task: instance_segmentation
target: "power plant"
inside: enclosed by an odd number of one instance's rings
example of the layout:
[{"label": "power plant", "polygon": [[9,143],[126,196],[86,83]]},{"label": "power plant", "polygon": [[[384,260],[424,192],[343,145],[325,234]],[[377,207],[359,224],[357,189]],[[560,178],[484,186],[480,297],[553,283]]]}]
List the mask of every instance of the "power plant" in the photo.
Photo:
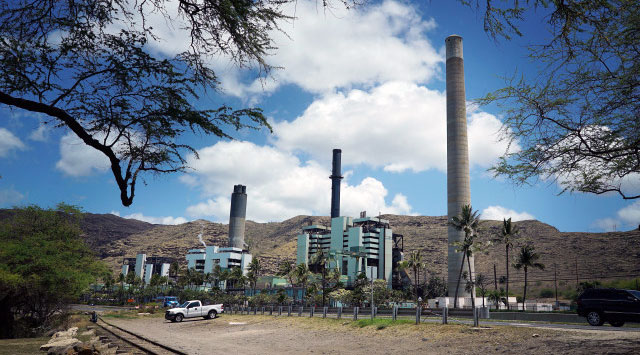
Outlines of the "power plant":
[{"label": "power plant", "polygon": [[400,276],[394,273],[394,266],[402,260],[402,235],[393,234],[388,221],[377,217],[366,217],[366,212],[361,213],[360,218],[340,216],[341,149],[333,149],[332,169],[331,222],[331,227],[316,225],[302,227],[302,234],[297,236],[297,251],[296,264],[307,264],[311,270],[318,271],[317,256],[322,255],[328,259],[328,267],[332,269],[338,269],[346,285],[351,286],[359,274],[364,273],[370,279],[382,279],[387,281],[387,287],[391,288],[400,284]]},{"label": "power plant", "polygon": [[[247,200],[246,186],[242,185],[235,185],[231,198],[231,202],[229,224],[229,247],[207,246],[203,249],[190,249],[186,256],[188,268],[204,273],[212,273],[216,266],[220,266],[221,269],[241,268],[245,276],[248,271],[248,266],[252,259],[252,255],[244,247],[245,224]],[[225,289],[227,285],[223,283],[218,287]]]},{"label": "power plant", "polygon": [[[468,147],[464,69],[462,37],[458,35],[451,35],[445,39],[446,49],[446,89],[447,131],[447,192],[448,220],[460,214],[462,206],[471,204]],[[448,278],[447,287],[449,296],[453,296],[457,285],[459,273],[463,257],[462,253],[456,252],[453,243],[463,241],[465,236],[464,231],[459,231],[452,226],[448,226]],[[465,262],[464,267],[469,275],[474,275],[474,260],[471,256],[470,265],[470,271]],[[458,297],[470,297],[470,293],[465,291],[465,287],[461,285]]]}]

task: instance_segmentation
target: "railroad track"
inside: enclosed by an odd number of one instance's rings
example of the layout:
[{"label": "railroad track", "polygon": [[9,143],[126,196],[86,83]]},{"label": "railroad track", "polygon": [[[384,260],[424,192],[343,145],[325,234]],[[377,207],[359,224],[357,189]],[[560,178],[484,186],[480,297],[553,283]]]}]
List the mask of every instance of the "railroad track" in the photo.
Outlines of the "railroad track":
[{"label": "railroad track", "polygon": [[118,340],[126,344],[130,348],[119,349],[117,353],[147,354],[158,355],[173,354],[184,355],[188,355],[187,353],[157,342],[117,326],[104,320],[99,316],[97,324],[99,327],[113,336]]}]

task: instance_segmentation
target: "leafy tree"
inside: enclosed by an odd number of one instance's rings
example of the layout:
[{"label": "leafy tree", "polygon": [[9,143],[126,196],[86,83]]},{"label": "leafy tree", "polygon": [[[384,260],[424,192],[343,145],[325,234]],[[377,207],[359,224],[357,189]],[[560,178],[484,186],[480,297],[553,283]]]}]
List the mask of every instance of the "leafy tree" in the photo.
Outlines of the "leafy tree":
[{"label": "leafy tree", "polygon": [[[511,218],[507,219],[503,219],[503,223],[500,235],[492,240],[499,243],[504,244],[505,248],[505,259],[506,277],[505,282],[506,286],[506,290],[507,296],[509,293],[509,250],[513,248],[513,244],[519,233],[518,229],[512,222]],[[507,302],[507,308],[509,307]]]},{"label": "leafy tree", "polygon": [[487,276],[481,273],[478,273],[475,278],[475,280],[470,284],[479,289],[482,297],[482,306],[484,309],[485,305],[485,295],[486,297],[488,290],[489,285],[490,287],[491,281]]},{"label": "leafy tree", "polygon": [[615,192],[625,199],[638,199],[640,194],[624,186],[624,181],[637,179],[640,169],[640,121],[637,116],[640,111],[640,52],[637,47],[640,42],[640,2],[633,0],[582,1],[578,0],[553,1],[539,0],[493,2],[459,0],[466,5],[476,5],[479,10],[484,10],[484,28],[493,37],[510,39],[511,35],[524,36],[519,27],[528,9],[541,12],[547,24],[546,29],[550,34],[547,41],[529,47],[531,60],[543,64],[534,79],[514,76],[506,79],[506,87],[488,95],[479,101],[484,104],[496,103],[505,109],[504,138],[510,141],[518,140],[521,150],[505,154],[500,162],[492,168],[494,174],[508,177],[518,184],[530,183],[539,177],[558,181],[564,191],[576,191],[598,194]]},{"label": "leafy tree", "polygon": [[[476,235],[480,220],[479,221],[478,211],[473,211],[471,205],[462,205],[460,215],[452,217],[448,224],[459,230],[464,232],[465,236],[463,242],[454,243],[457,252],[459,252],[463,255],[456,287],[454,299],[454,308],[457,308],[458,293],[464,267],[465,257],[468,262],[468,270],[471,271],[470,257],[473,255]],[[472,305],[475,309],[475,294],[473,288],[471,294]]]},{"label": "leafy tree", "polygon": [[529,268],[536,268],[542,270],[546,267],[542,264],[537,262],[541,255],[535,252],[533,245],[528,244],[521,247],[515,261],[514,266],[517,270],[523,269],[524,273],[524,281],[525,279],[523,298],[522,297],[523,310],[525,309],[525,305],[527,289],[527,284],[528,282],[527,277]]},{"label": "leafy tree", "polygon": [[76,300],[85,289],[107,271],[105,265],[98,261],[81,238],[82,232],[79,225],[82,214],[77,207],[61,204],[48,210],[33,206],[16,209],[12,216],[0,222],[0,301],[0,337],[4,338],[28,334],[17,334],[16,321],[32,330],[38,329],[44,330],[54,314],[60,312],[64,306]]},{"label": "leafy tree", "polygon": [[447,287],[446,282],[442,279],[434,275],[433,274],[425,284],[425,299],[431,299],[445,296],[447,292]]},{"label": "leafy tree", "polygon": [[413,273],[414,279],[414,292],[416,307],[418,303],[418,282],[420,270],[424,268],[426,264],[423,260],[420,250],[412,251],[408,259],[401,262],[398,266],[399,270],[411,269]]},{"label": "leafy tree", "polygon": [[321,289],[321,303],[324,308],[326,302],[326,296],[336,288],[341,287],[340,278],[341,275],[338,268],[331,268],[328,266],[333,258],[325,253],[322,250],[313,256],[310,263],[313,265],[315,270],[318,271],[319,277],[317,278],[320,284],[319,288]]}]

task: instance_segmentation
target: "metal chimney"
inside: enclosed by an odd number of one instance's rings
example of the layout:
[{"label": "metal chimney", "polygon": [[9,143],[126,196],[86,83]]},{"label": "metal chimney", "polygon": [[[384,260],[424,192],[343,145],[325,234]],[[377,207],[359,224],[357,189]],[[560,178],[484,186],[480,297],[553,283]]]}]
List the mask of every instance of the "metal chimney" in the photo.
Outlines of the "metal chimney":
[{"label": "metal chimney", "polygon": [[229,225],[229,247],[244,249],[245,222],[246,214],[246,207],[247,201],[246,186],[240,185],[234,185],[234,190],[231,197],[231,203]]},{"label": "metal chimney", "polygon": [[331,218],[340,217],[340,181],[343,177],[341,175],[341,149],[333,149],[332,170],[332,175],[329,177],[332,181],[332,187],[331,210]]}]

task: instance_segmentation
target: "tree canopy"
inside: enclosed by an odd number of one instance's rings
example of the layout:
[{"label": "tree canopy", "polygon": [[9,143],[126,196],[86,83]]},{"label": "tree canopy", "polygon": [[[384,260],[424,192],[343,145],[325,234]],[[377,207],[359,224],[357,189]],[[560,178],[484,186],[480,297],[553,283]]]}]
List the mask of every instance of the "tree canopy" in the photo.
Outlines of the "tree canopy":
[{"label": "tree canopy", "polygon": [[517,142],[522,148],[518,151],[507,152],[492,170],[496,175],[505,176],[518,184],[532,183],[540,179],[558,182],[563,190],[600,194],[611,192],[617,193],[624,199],[640,199],[637,182],[640,178],[640,30],[640,2],[633,0],[572,0],[558,1],[536,0],[475,1],[461,0],[462,3],[484,12],[484,30],[495,39],[528,35],[520,30],[522,21],[534,11],[543,17],[550,35],[547,40],[529,47],[531,60],[543,66],[534,78],[518,75],[506,79],[506,86],[478,101],[484,104],[495,103],[504,109],[505,118],[503,127],[504,139]]},{"label": "tree canopy", "polygon": [[[185,152],[197,153],[193,147],[178,140],[184,132],[190,132],[227,138],[231,129],[270,127],[260,108],[234,109],[226,105],[202,108],[196,103],[201,94],[220,90],[217,74],[211,69],[212,61],[220,57],[231,58],[237,65],[255,68],[263,75],[274,69],[264,60],[275,48],[271,36],[278,28],[279,21],[293,19],[284,13],[283,6],[293,0],[262,0],[254,1],[232,0],[180,0],[172,4],[164,0],[81,0],[18,0],[0,2],[0,97],[0,103],[12,108],[44,114],[48,123],[69,129],[87,145],[106,155],[118,187],[122,204],[127,207],[133,202],[137,180],[146,174],[160,174],[184,171],[186,167]],[[171,56],[153,49],[152,42],[164,40],[159,30],[152,27],[150,17],[160,15],[172,28],[188,31],[190,41],[183,51]]]},{"label": "tree canopy", "polygon": [[106,267],[96,259],[80,236],[82,232],[79,226],[80,211],[73,207],[62,204],[52,209],[43,209],[33,206],[17,209],[13,216],[0,222],[0,299],[0,337],[10,337],[20,332],[15,325],[18,318],[28,329],[41,329],[60,308],[76,299],[96,278],[105,274]]}]

